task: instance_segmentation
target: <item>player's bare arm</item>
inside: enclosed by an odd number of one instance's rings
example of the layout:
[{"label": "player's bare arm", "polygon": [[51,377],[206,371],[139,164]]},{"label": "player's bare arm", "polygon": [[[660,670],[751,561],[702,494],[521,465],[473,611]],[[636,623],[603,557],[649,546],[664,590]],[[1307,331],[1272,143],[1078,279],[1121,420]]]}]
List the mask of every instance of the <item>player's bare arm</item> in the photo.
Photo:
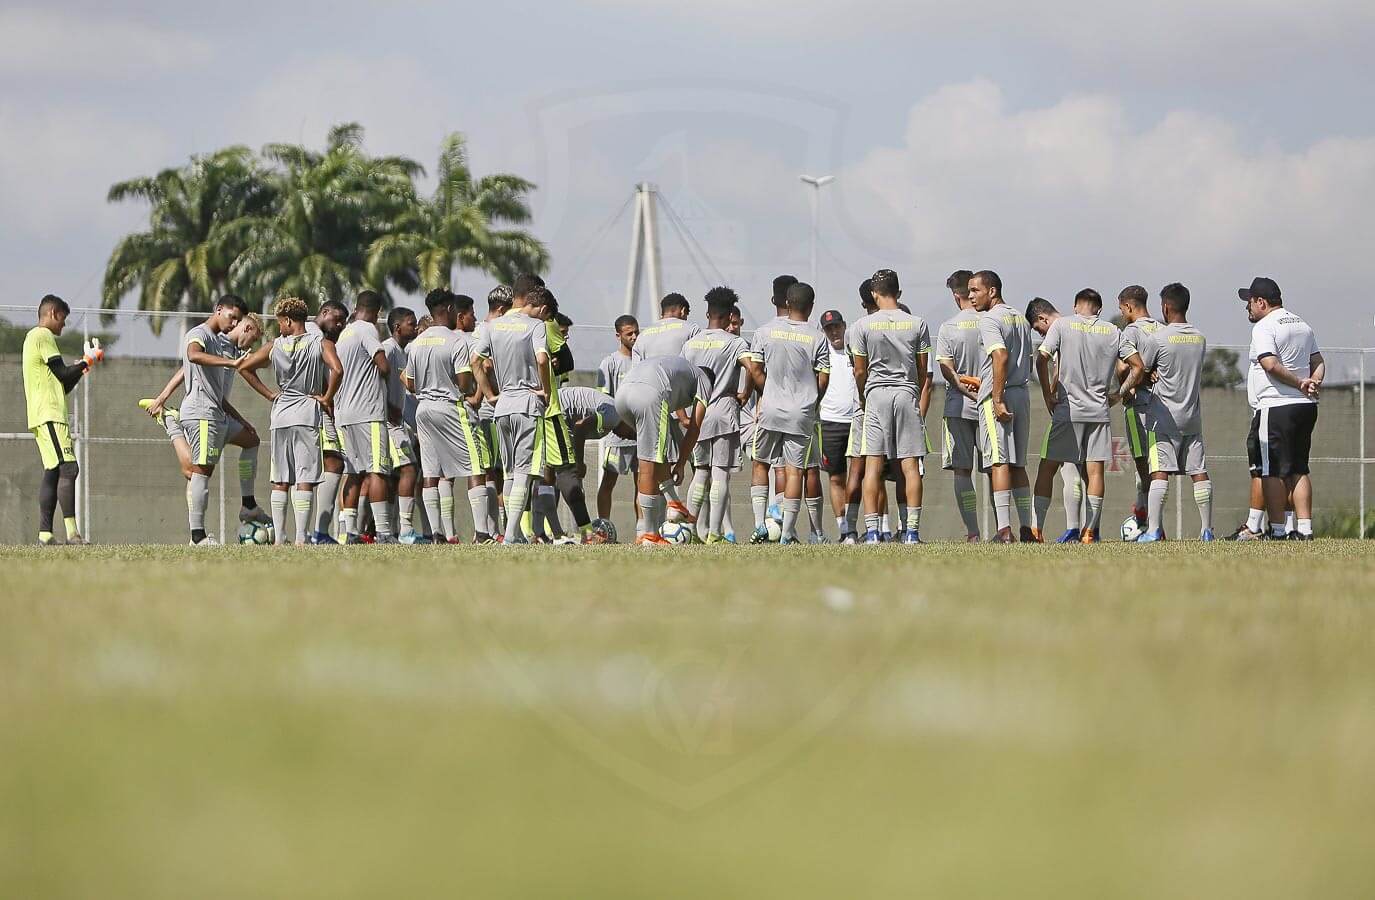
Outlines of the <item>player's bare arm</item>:
[{"label": "player's bare arm", "polygon": [[1006,407],[1003,397],[1007,378],[1009,355],[1006,348],[998,347],[991,351],[992,375],[991,399],[993,412],[998,421],[1007,422],[1013,419],[1011,411]]},{"label": "player's bare arm", "polygon": [[[1126,378],[1122,382],[1120,397],[1124,404],[1129,404],[1133,402],[1136,390],[1146,376],[1144,365],[1139,353],[1132,353],[1125,361],[1129,368]],[[1115,400],[1110,394],[1109,399],[1110,406]]]},{"label": "player's bare arm", "polygon": [[1036,370],[1047,412],[1053,415],[1055,408],[1058,404],[1058,383],[1056,374],[1051,365],[1052,360],[1049,354],[1038,351],[1036,361]]},{"label": "player's bare arm", "polygon": [[917,355],[917,376],[919,396],[919,412],[924,421],[926,417],[929,407],[932,390],[932,381],[929,371],[929,358],[927,353],[923,352]]},{"label": "player's bare arm", "polygon": [[342,382],[343,368],[333,341],[321,341],[322,357],[327,370],[325,391],[323,395],[319,395],[314,398],[331,417],[333,413],[333,400]]},{"label": "player's bare arm", "polygon": [[184,382],[184,370],[179,366],[173,375],[161,392],[155,397],[153,403],[148,406],[147,412],[151,417],[155,418],[163,412],[167,401]]}]

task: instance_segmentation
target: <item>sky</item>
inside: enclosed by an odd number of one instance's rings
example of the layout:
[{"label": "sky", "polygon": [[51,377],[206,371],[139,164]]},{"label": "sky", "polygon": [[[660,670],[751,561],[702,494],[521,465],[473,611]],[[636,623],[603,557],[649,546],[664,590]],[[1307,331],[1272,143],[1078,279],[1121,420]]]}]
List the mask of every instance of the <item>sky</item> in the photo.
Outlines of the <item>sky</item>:
[{"label": "sky", "polygon": [[[631,226],[627,203],[637,182],[653,182],[660,192],[663,287],[697,299],[718,281],[737,289],[749,320],[765,317],[770,280],[783,271],[810,281],[811,197],[799,174],[837,176],[819,195],[818,307],[857,314],[857,282],[880,266],[898,270],[908,304],[935,324],[954,311],[943,281],[955,268],[996,269],[1014,306],[1040,295],[1067,309],[1076,290],[1090,285],[1112,299],[1124,285],[1182,281],[1194,291],[1192,318],[1215,343],[1244,343],[1249,329],[1235,289],[1261,274],[1279,281],[1289,306],[1313,323],[1323,346],[1375,346],[1373,310],[1362,294],[1375,235],[1375,61],[1375,5],[1365,0],[1157,0],[1153,3],[979,0],[962,3],[894,2],[584,0],[580,2],[183,3],[52,3],[0,8],[0,302],[27,306],[53,291],[78,306],[98,305],[103,267],[119,237],[144,225],[146,208],[104,201],[109,185],[230,144],[321,143],[331,123],[359,121],[371,152],[405,154],[432,168],[441,139],[454,130],[468,135],[475,171],[519,173],[536,181],[533,230],[551,249],[550,285],[578,324],[604,324],[623,311]],[[457,289],[481,297],[493,279],[463,270]]]}]

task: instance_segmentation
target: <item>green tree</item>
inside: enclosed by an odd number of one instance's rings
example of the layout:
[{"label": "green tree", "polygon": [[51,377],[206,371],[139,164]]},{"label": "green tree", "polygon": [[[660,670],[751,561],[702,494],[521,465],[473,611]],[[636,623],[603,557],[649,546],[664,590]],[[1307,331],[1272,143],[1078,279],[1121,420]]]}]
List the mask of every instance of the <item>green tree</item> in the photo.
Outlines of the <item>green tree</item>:
[{"label": "green tree", "polygon": [[390,233],[377,238],[370,246],[368,257],[369,280],[375,285],[388,281],[407,291],[450,288],[455,266],[476,269],[508,282],[522,271],[541,272],[548,264],[548,252],[544,245],[527,231],[517,227],[532,220],[527,197],[536,185],[513,174],[492,174],[474,180],[469,164],[465,136],[454,132],[443,141],[438,163],[438,183],[431,199],[417,198],[394,223]]},{"label": "green tree", "polygon": [[[292,295],[318,303],[328,299],[344,300],[358,289],[369,288],[386,293],[385,281],[371,279],[366,268],[368,248],[416,205],[413,178],[424,171],[418,163],[402,157],[368,157],[362,148],[363,128],[354,122],[331,128],[323,153],[292,144],[268,144],[262,154],[284,167],[276,185],[280,200],[274,216],[251,225],[251,243],[230,266],[230,283],[236,292],[259,301],[265,310],[274,298]],[[397,286],[410,291],[419,285],[414,280],[394,279]]]},{"label": "green tree", "polygon": [[[147,311],[210,311],[214,298],[225,291],[231,264],[248,245],[252,222],[270,214],[276,199],[272,182],[247,147],[235,146],[204,156],[193,156],[187,166],[165,170],[154,176],[131,179],[111,186],[107,198],[110,203],[139,198],[150,205],[148,230],[128,235],[117,244],[108,262],[102,288],[102,306],[115,309],[132,289],[139,288],[139,309]],[[163,318],[154,316],[150,322],[155,333],[161,330]]]},{"label": "green tree", "polygon": [[1201,377],[1201,386],[1211,388],[1224,388],[1231,389],[1236,387],[1244,380],[1239,368],[1239,354],[1235,351],[1224,348],[1211,348],[1205,355]]}]

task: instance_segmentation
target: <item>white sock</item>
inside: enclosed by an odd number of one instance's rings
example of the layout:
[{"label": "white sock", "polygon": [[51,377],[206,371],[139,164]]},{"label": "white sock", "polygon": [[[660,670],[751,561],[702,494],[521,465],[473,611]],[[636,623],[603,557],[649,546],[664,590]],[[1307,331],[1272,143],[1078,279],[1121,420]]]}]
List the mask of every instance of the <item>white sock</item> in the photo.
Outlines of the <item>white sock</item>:
[{"label": "white sock", "polygon": [[1147,527],[1149,532],[1153,532],[1162,528],[1163,514],[1169,484],[1168,480],[1152,479],[1148,489],[1148,522]]},{"label": "white sock", "polygon": [[274,533],[274,544],[286,544],[286,512],[289,501],[289,495],[287,491],[279,491],[274,489],[271,493],[270,502]]},{"label": "white sock", "polygon": [[456,537],[456,531],[454,517],[455,510],[454,489],[454,481],[447,479],[441,479],[438,486],[439,502],[438,507],[439,525],[446,540]]},{"label": "white sock", "polygon": [[999,530],[1011,527],[1012,491],[993,491],[993,498],[996,526]]},{"label": "white sock", "polygon": [[1262,531],[1265,512],[1262,509],[1248,508],[1247,529],[1254,533],[1258,533]]},{"label": "white sock", "polygon": [[660,484],[661,495],[674,502],[682,502],[676,486],[670,478],[661,485]]},{"label": "white sock", "polygon": [[637,506],[640,510],[644,525],[644,534],[658,534],[663,524],[662,517],[660,511],[666,505],[662,502],[662,495],[649,495],[637,493]]},{"label": "white sock", "polygon": [[309,531],[311,513],[314,497],[314,491],[309,489],[303,490],[292,487],[291,496],[294,518],[296,544],[305,544]]},{"label": "white sock", "polygon": [[403,534],[414,531],[413,522],[414,496],[402,496],[398,495],[397,500],[398,516],[399,526],[398,531]]},{"label": "white sock", "polygon": [[756,529],[764,526],[767,515],[767,510],[769,503],[769,490],[767,486],[751,485],[751,503]]},{"label": "white sock", "polygon": [[906,526],[906,531],[919,531],[921,516],[921,506],[915,507],[907,507]]},{"label": "white sock", "polygon": [[953,481],[956,502],[967,535],[975,535],[979,534],[977,507],[977,493],[971,476],[955,475]]},{"label": "white sock", "polygon": [[870,532],[881,533],[881,515],[873,513],[866,513],[864,517],[866,536]]},{"label": "white sock", "polygon": [[521,521],[528,493],[529,476],[524,474],[514,475],[509,479],[505,492],[507,522],[506,523],[505,542],[508,544],[525,542],[521,526]]},{"label": "white sock", "polygon": [[487,496],[487,509],[486,518],[488,532],[495,536],[500,529],[501,509],[499,499],[499,491],[495,481],[489,481],[484,485]]},{"label": "white sock", "polygon": [[1313,536],[1313,531],[1312,520],[1304,518],[1296,518],[1297,531],[1302,535],[1307,536]]},{"label": "white sock", "polygon": [[714,466],[711,472],[711,479],[709,491],[709,502],[708,533],[719,535],[724,534],[723,530],[725,517],[727,513],[730,500],[730,474],[728,469]]},{"label": "white sock", "polygon": [[1194,497],[1200,516],[1200,531],[1211,530],[1213,526],[1212,505],[1212,483],[1210,479],[1194,483]]},{"label": "white sock", "polygon": [[490,525],[488,521],[488,492],[485,485],[479,485],[468,490],[467,494],[475,531],[490,534]]},{"label": "white sock", "polygon": [[343,474],[325,471],[322,475],[322,479],[317,488],[315,504],[317,524],[316,531],[329,534],[331,527],[338,496],[340,482]]},{"label": "white sock", "polygon": [[422,501],[431,530],[437,528],[440,521],[440,487],[422,487]]},{"label": "white sock", "polygon": [[209,476],[198,473],[192,473],[190,480],[188,494],[188,516],[189,526],[192,531],[204,530],[205,513],[208,504],[209,488]]},{"label": "white sock", "polygon": [[1285,517],[1284,528],[1285,534],[1297,530],[1297,521],[1295,511],[1286,511]]},{"label": "white sock", "polygon": [[782,538],[796,539],[796,522],[803,502],[799,499],[789,499],[785,497],[781,504],[783,517],[782,526]]},{"label": "white sock", "polygon": [[[721,526],[723,530],[722,535],[733,535],[735,532],[731,516],[730,504],[728,501],[723,505]],[[726,476],[729,477],[729,472]]]},{"label": "white sock", "polygon": [[704,502],[707,498],[711,476],[711,471],[708,467],[695,470],[689,486],[687,504],[688,512],[696,517],[701,509]]},{"label": "white sock", "polygon": [[820,536],[824,534],[824,530],[822,522],[822,496],[804,498],[805,506],[807,510],[812,534]]},{"label": "white sock", "polygon": [[348,536],[357,534],[357,510],[350,508],[341,508],[339,515],[340,530],[343,535]]},{"label": "white sock", "polygon": [[1284,524],[1276,524],[1272,523],[1271,528],[1271,534],[1272,538],[1284,538],[1288,533]]},{"label": "white sock", "polygon": [[1088,514],[1086,527],[1093,530],[1095,534],[1098,532],[1104,498],[1100,496],[1095,496],[1089,493],[1088,498]]},{"label": "white sock", "polygon": [[889,516],[886,512],[880,515],[880,532],[886,534],[890,534],[892,530]]},{"label": "white sock", "polygon": [[369,504],[376,532],[379,537],[391,535],[389,502],[384,501],[370,502]]},{"label": "white sock", "polygon": [[1061,467],[1060,473],[1062,481],[1062,501],[1066,517],[1066,529],[1071,530],[1077,530],[1082,528],[1082,519],[1084,484],[1076,468],[1068,465]]}]

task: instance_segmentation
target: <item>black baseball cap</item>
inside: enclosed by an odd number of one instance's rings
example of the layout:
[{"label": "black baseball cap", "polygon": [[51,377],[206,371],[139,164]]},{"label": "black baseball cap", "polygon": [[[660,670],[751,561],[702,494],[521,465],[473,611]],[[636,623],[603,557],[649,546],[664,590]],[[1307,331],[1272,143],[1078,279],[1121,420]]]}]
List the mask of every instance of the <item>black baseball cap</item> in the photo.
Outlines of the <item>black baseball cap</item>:
[{"label": "black baseball cap", "polygon": [[1238,290],[1238,295],[1243,302],[1248,302],[1254,297],[1258,297],[1272,303],[1278,301],[1282,302],[1282,296],[1279,286],[1273,279],[1266,277],[1256,277],[1248,288],[1242,288]]},{"label": "black baseball cap", "polygon": [[820,325],[823,329],[832,325],[838,324],[843,325],[845,321],[842,314],[836,310],[827,310],[820,318]]}]

